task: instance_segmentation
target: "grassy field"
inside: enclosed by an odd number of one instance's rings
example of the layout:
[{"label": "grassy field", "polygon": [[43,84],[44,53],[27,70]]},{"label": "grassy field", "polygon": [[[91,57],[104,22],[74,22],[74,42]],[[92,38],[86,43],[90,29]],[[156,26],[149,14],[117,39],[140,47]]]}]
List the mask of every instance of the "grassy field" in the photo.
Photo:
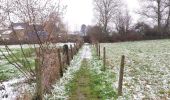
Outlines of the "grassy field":
[{"label": "grassy field", "polygon": [[[82,61],[82,56],[87,55],[86,50],[87,48],[82,49],[82,50],[74,59],[71,65],[68,69],[61,80],[54,86],[54,90],[52,92],[52,98],[66,98],[71,97],[71,99],[75,99],[75,95],[81,95],[83,94],[82,99],[88,93],[87,99],[93,97],[97,99],[106,100],[106,99],[111,100],[117,99],[117,88],[118,84],[119,68],[122,55],[125,55],[125,65],[123,85],[123,96],[118,98],[118,100],[166,100],[170,99],[170,40],[152,40],[150,41],[127,42],[115,43],[101,43],[101,56],[103,51],[102,47],[106,47],[106,57],[107,67],[106,71],[103,71],[103,62],[96,57],[95,53],[95,49],[92,49],[88,52],[92,52],[92,58],[86,61]],[[1,55],[0,62],[0,81],[2,81],[15,77],[19,76],[21,73],[11,65]],[[32,49],[24,48],[25,53],[27,58],[31,64],[32,68],[34,65],[34,54]],[[23,57],[20,49],[16,48],[12,48],[13,52],[16,54],[19,59],[15,60],[11,59],[12,62],[16,62],[23,63]],[[0,49],[5,53],[5,48]],[[77,91],[81,91],[80,94],[77,94]],[[90,48],[94,48],[91,45]],[[8,53],[6,57],[9,57]],[[46,97],[48,98],[48,94]]]},{"label": "grassy field", "polygon": [[[34,60],[35,58],[34,45],[30,45],[24,44],[23,46],[22,44],[22,49],[23,47],[24,54],[22,52],[21,50],[21,46],[19,45],[8,45],[8,47],[12,52],[13,53],[9,52],[11,53],[6,52],[9,50],[3,45],[0,45],[0,82],[3,81],[8,80],[15,77],[20,77],[20,75],[22,75],[18,69],[13,66],[15,65],[10,64],[7,59],[2,55],[5,54],[5,55],[10,61],[10,62],[14,63],[18,62],[17,63],[23,66],[23,70],[28,70],[29,68],[27,67],[31,67],[33,70],[35,66],[35,62]],[[56,44],[51,44],[51,46],[60,47],[61,47],[65,44],[70,45],[68,46],[72,45],[73,47],[74,43],[58,43]],[[35,47],[39,47],[39,45],[37,44],[35,44]],[[24,56],[24,55],[26,56],[26,60]]]},{"label": "grassy field", "polygon": [[[20,77],[20,75],[22,75],[17,68],[14,67],[14,65],[10,64],[7,59],[5,59],[8,58],[10,62],[15,63],[17,63],[23,66],[23,69],[25,69],[29,66],[32,66],[30,67],[34,68],[34,56],[33,49],[29,48],[25,48],[23,49],[27,60],[28,60],[28,62],[26,61],[22,52],[20,48],[10,48],[12,52],[13,53],[8,53],[6,49],[4,48],[0,48],[2,52],[0,52],[0,81],[4,81],[15,77]],[[3,54],[4,53],[6,57],[6,58],[4,57]]]},{"label": "grassy field", "polygon": [[[101,48],[106,47],[106,52],[107,52],[106,56],[107,60],[107,64],[110,65],[111,69],[108,69],[115,72],[117,77],[117,82],[113,82],[114,85],[117,86],[119,70],[121,55],[125,55],[125,69],[124,73],[123,94],[123,98],[130,100],[135,99],[139,100],[144,99],[158,99],[156,100],[165,99],[169,99],[168,96],[170,97],[170,40],[152,40],[150,41],[129,42],[115,43],[107,43],[101,44]],[[102,49],[101,52],[103,52]]]}]

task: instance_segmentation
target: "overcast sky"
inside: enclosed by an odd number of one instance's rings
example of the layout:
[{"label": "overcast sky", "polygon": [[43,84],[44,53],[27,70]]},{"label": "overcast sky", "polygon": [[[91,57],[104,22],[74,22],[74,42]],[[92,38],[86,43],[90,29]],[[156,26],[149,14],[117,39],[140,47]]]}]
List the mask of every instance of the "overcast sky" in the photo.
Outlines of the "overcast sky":
[{"label": "overcast sky", "polygon": [[[93,0],[66,0],[67,2],[68,8],[67,6],[67,11],[65,17],[65,21],[68,25],[68,26],[71,31],[80,30],[81,25],[84,24],[89,25],[94,24],[95,16],[94,18],[93,7],[94,9],[93,4]],[[135,22],[139,19],[139,18],[137,14],[135,14],[135,10],[139,9],[139,5],[138,0],[124,0],[124,3],[126,3],[129,10],[130,10],[130,14],[131,14],[134,20],[132,21]]]}]

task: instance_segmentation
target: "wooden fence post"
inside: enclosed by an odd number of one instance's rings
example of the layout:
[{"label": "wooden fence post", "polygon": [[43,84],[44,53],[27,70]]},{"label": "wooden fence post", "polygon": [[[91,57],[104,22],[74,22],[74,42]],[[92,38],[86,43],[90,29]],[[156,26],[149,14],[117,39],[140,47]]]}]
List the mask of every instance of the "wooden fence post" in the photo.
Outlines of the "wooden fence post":
[{"label": "wooden fence post", "polygon": [[103,51],[103,62],[104,72],[106,69],[106,50],[104,46]]},{"label": "wooden fence post", "polygon": [[35,64],[36,76],[36,95],[35,100],[43,100],[43,93],[42,80],[42,70],[40,62],[40,59],[36,58],[35,60]]},{"label": "wooden fence post", "polygon": [[73,59],[73,54],[74,56],[73,52],[73,49],[71,44],[70,46],[71,50],[71,59]]},{"label": "wooden fence post", "polygon": [[63,74],[63,69],[62,65],[61,56],[60,47],[58,50],[58,56],[60,68],[60,75],[62,78]]},{"label": "wooden fence post", "polygon": [[77,44],[76,42],[74,48],[75,46],[75,54],[77,54]]},{"label": "wooden fence post", "polygon": [[98,45],[98,50],[99,58],[100,60],[100,42]]},{"label": "wooden fence post", "polygon": [[66,52],[67,64],[70,65],[69,52],[69,48]]},{"label": "wooden fence post", "polygon": [[73,57],[75,54],[75,47],[72,47]]},{"label": "wooden fence post", "polygon": [[66,61],[67,65],[70,65],[69,54],[69,49],[68,45],[64,45],[63,48],[63,53],[65,57],[66,55]]},{"label": "wooden fence post", "polygon": [[75,43],[75,54],[77,54],[77,43]]},{"label": "wooden fence post", "polygon": [[118,96],[121,96],[122,94],[122,87],[123,81],[124,69],[125,57],[124,54],[121,58],[121,63],[119,75],[119,79],[118,90]]},{"label": "wooden fence post", "polygon": [[94,44],[96,45],[96,51],[98,57],[98,43]]}]

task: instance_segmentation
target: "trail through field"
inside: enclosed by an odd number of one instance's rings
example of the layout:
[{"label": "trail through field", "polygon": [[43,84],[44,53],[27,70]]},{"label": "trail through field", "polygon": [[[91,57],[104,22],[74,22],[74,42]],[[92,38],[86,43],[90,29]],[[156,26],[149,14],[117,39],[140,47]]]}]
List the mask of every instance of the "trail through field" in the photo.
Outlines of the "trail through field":
[{"label": "trail through field", "polygon": [[98,98],[93,92],[91,88],[93,87],[90,86],[91,82],[91,75],[89,67],[89,59],[91,59],[91,48],[90,50],[89,46],[86,46],[83,51],[84,51],[82,55],[83,60],[81,62],[81,66],[79,71],[77,72],[75,77],[73,81],[74,81],[73,84],[74,84],[73,87],[75,89],[73,89],[71,94],[69,100],[88,100],[92,99],[94,100],[98,100]]},{"label": "trail through field", "polygon": [[114,100],[118,97],[117,96],[115,89],[112,84],[113,81],[115,80],[114,73],[108,70],[107,71],[103,71],[103,64],[102,60],[99,60],[95,53],[94,49],[89,48],[89,46],[88,46],[84,49],[85,51],[83,56],[83,60],[81,61],[81,65],[79,71],[77,71],[74,75],[74,77],[68,85],[69,95],[69,100]]},{"label": "trail through field", "polygon": [[86,59],[85,58],[82,62],[81,68],[79,72],[77,74],[73,83],[74,83],[74,88],[73,86],[74,90],[73,88],[72,92],[70,96],[70,99],[68,100],[90,100],[90,99],[94,100],[98,100],[99,98],[95,94],[91,86],[91,74],[88,72],[90,71],[88,67],[89,67],[88,64],[88,60]]},{"label": "trail through field", "polygon": [[44,96],[45,98],[45,100],[116,100],[117,96],[116,90],[115,89],[112,83],[115,79],[116,78],[113,72],[109,70],[103,71],[102,72],[103,67],[103,63],[101,59],[100,61],[97,55],[96,57],[96,52],[95,47],[94,49],[92,45],[85,44],[80,50],[76,56],[72,60],[70,65],[66,71],[63,75],[63,77],[58,80],[54,86],[53,84],[54,89],[51,92],[51,94],[48,94]]},{"label": "trail through field", "polygon": [[76,79],[72,81],[74,81],[74,88],[70,96],[69,100],[88,100],[93,98],[93,100],[97,100],[97,97],[92,93],[93,91],[91,90],[90,83],[90,76],[91,78],[89,71],[89,69],[88,60],[91,59],[92,55],[91,54],[91,48],[90,50],[89,46],[86,46],[83,51],[82,56],[83,60],[81,61],[81,65],[80,70],[76,73],[76,77],[73,79]]},{"label": "trail through field", "polygon": [[83,48],[82,57],[84,59],[91,59],[92,57],[91,50],[89,46],[90,45],[85,44],[87,45]]},{"label": "trail through field", "polygon": [[75,57],[73,59],[71,62],[70,66],[68,68],[61,79],[57,81],[55,85],[53,86],[54,88],[52,91],[52,95],[46,95],[45,98],[53,100],[64,99],[64,100],[68,100],[70,96],[68,94],[66,87],[67,84],[71,83],[70,81],[74,79],[74,74],[78,72],[79,72],[81,66],[81,62],[82,63],[84,59],[91,59],[92,55],[91,57],[91,52],[90,45],[86,44],[85,44]]}]

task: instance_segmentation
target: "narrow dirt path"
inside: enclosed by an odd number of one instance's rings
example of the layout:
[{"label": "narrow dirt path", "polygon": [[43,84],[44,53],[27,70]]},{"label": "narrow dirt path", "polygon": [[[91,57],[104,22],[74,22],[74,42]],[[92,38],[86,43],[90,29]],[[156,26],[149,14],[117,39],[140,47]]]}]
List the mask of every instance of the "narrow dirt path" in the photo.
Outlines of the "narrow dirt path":
[{"label": "narrow dirt path", "polygon": [[70,99],[68,100],[98,100],[99,98],[93,93],[92,88],[90,84],[91,84],[91,76],[90,71],[88,67],[89,67],[88,62],[87,58],[86,60],[85,58],[82,62],[81,68],[80,70],[76,75],[74,82],[74,88],[71,95],[70,94]]},{"label": "narrow dirt path", "polygon": [[112,84],[112,83],[115,79],[114,74],[111,72],[107,70],[105,72],[101,70],[103,67],[102,61],[98,60],[99,59],[95,56],[92,57],[92,52],[95,54],[94,51],[92,51],[91,46],[87,44],[85,44],[80,51],[74,58],[74,59],[71,63],[70,67],[68,67],[68,69],[61,79],[54,85],[54,89],[52,91],[52,95],[48,95],[47,98],[48,100],[116,100],[117,96],[117,94]]},{"label": "narrow dirt path", "polygon": [[69,99],[71,94],[70,91],[70,84],[72,84],[72,81],[74,78],[75,73],[78,73],[81,68],[81,65],[84,59],[91,59],[92,55],[91,57],[91,52],[90,45],[86,44],[84,45],[83,46],[81,50],[80,48],[80,51],[78,53],[71,62],[70,66],[68,68],[65,73],[64,73],[62,78],[54,85],[54,89],[52,90],[52,94],[54,95],[48,95],[46,96],[47,100],[49,99],[52,100],[67,100]]},{"label": "narrow dirt path", "polygon": [[83,57],[83,61],[82,59],[80,70],[77,72],[73,81],[73,84],[71,94],[69,100],[99,100],[99,99],[94,93],[92,90],[91,83],[91,79],[90,66],[88,62],[92,57],[91,52],[91,50],[89,46],[87,45],[82,56]]}]

